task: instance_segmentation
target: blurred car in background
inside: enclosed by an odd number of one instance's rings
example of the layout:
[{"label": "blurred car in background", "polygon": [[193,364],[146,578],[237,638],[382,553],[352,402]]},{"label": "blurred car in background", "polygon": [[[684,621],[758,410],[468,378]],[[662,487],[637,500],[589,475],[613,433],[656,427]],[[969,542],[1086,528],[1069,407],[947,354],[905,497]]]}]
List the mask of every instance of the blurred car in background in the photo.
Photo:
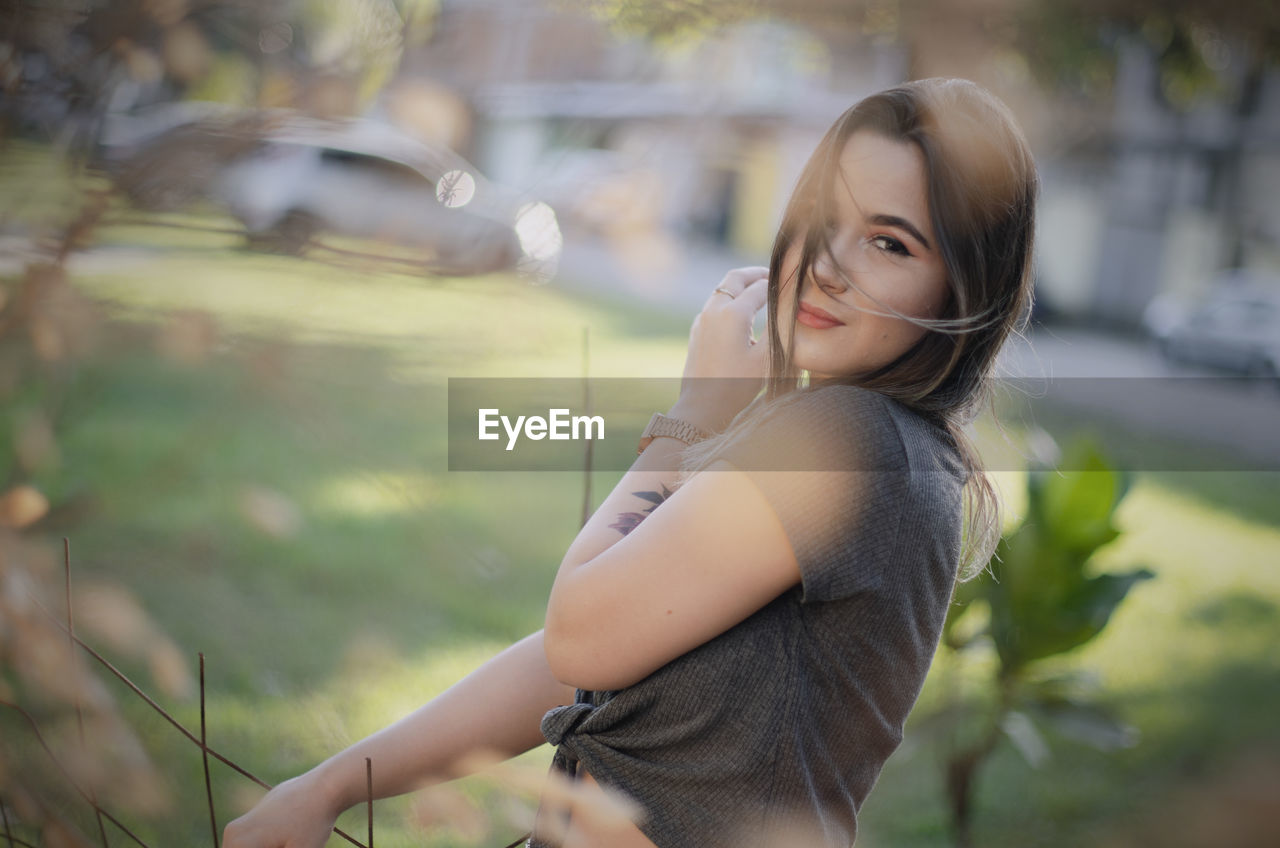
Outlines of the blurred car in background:
[{"label": "blurred car in background", "polygon": [[1158,344],[1161,354],[1171,363],[1193,364],[1260,378],[1274,378],[1280,374],[1280,278],[1235,269],[1215,278],[1208,293],[1198,301],[1187,302],[1165,296],[1155,298],[1144,312],[1143,325]]},{"label": "blurred car in background", "polygon": [[370,239],[396,246],[423,249],[422,268],[438,274],[472,274],[515,269],[545,273],[557,260],[562,241],[554,213],[546,204],[484,178],[474,166],[449,149],[426,144],[380,122],[365,119],[323,120],[282,112],[168,107],[162,115],[151,114],[118,124],[105,137],[104,156],[118,186],[141,208],[160,210],[179,208],[199,197],[215,200],[242,224],[251,247],[300,255],[326,234]]}]

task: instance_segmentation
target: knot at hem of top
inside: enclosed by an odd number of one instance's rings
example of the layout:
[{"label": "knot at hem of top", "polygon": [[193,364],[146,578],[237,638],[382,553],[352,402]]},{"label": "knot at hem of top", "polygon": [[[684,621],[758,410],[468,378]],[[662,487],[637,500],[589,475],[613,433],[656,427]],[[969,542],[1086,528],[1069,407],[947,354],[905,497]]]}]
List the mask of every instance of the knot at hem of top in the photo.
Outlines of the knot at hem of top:
[{"label": "knot at hem of top", "polygon": [[565,741],[565,737],[574,733],[577,729],[597,708],[593,705],[586,702],[556,707],[546,713],[540,724],[541,732],[550,744],[558,747]]}]

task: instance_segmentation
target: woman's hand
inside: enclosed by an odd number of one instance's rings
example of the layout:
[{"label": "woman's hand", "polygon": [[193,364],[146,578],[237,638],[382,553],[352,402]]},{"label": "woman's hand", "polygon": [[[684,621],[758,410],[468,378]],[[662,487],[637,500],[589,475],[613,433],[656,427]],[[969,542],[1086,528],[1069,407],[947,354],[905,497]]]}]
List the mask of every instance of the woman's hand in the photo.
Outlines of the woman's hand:
[{"label": "woman's hand", "polygon": [[713,291],[693,323],[679,398],[670,413],[712,432],[722,431],[739,411],[756,397],[767,373],[767,343],[759,343],[752,336],[752,326],[756,313],[767,303],[768,269],[760,266],[732,269],[717,287],[728,291]]},{"label": "woman's hand", "polygon": [[222,844],[223,848],[323,848],[331,834],[339,813],[320,790],[311,772],[283,782],[272,789],[246,814],[232,821],[225,827]]}]

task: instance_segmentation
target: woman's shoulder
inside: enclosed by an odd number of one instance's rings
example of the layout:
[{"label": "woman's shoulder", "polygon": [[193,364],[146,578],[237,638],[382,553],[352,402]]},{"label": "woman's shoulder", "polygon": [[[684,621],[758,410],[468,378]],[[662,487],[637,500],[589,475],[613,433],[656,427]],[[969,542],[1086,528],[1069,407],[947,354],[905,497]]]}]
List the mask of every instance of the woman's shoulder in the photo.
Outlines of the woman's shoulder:
[{"label": "woman's shoulder", "polygon": [[780,418],[821,437],[823,442],[848,445],[857,464],[849,470],[871,470],[905,466],[913,470],[930,471],[941,470],[963,475],[963,463],[955,438],[943,420],[919,411],[900,401],[875,390],[842,383],[828,383],[795,390],[777,399],[776,413]]},{"label": "woman's shoulder", "polygon": [[906,455],[893,410],[889,407],[887,398],[865,389],[842,384],[810,387],[793,390],[764,403],[754,416],[754,422],[737,442],[740,457],[749,447],[751,455],[759,457],[759,468],[795,470],[871,470],[904,467]]},{"label": "woman's shoulder", "polygon": [[775,402],[779,404],[789,404],[798,403],[816,406],[835,404],[849,406],[882,406],[888,399],[885,395],[864,387],[843,383],[820,383],[796,389],[779,396]]},{"label": "woman's shoulder", "polygon": [[888,397],[866,388],[845,384],[824,384],[796,389],[780,396],[766,406],[766,410],[798,419],[808,417],[816,420],[831,419],[847,420],[852,423],[890,422],[894,416],[893,403]]}]

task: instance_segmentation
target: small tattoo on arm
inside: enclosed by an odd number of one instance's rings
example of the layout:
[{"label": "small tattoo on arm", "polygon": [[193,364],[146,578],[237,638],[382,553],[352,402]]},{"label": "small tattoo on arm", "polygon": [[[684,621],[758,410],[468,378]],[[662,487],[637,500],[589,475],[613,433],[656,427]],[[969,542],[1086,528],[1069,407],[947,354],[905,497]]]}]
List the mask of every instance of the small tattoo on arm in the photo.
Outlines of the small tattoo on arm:
[{"label": "small tattoo on arm", "polygon": [[662,492],[646,491],[633,492],[632,494],[654,504],[641,512],[626,512],[620,513],[616,521],[610,527],[618,530],[625,536],[638,525],[663,502],[671,496],[672,492],[666,485],[662,483]]}]

